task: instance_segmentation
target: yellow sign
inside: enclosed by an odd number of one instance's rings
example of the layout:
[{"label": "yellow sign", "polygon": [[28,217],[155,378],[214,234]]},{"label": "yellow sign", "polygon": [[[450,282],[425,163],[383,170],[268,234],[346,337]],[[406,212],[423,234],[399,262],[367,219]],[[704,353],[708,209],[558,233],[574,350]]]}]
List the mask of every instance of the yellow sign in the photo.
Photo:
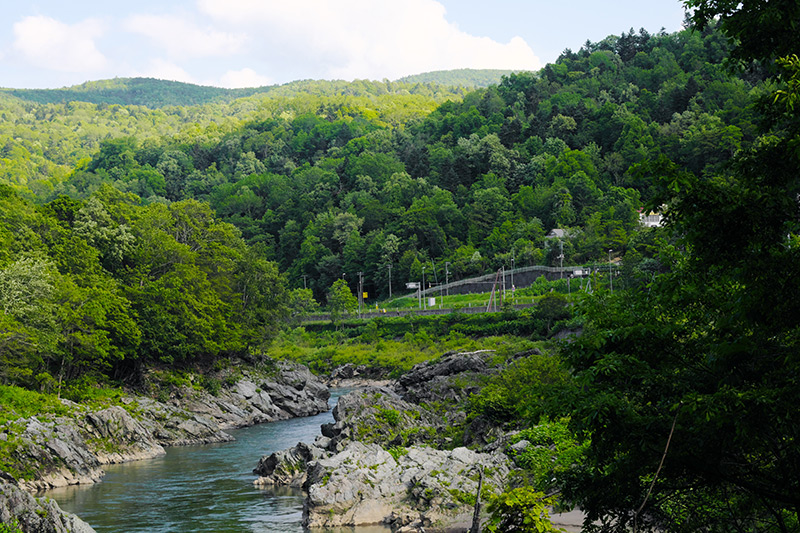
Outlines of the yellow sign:
[{"label": "yellow sign", "polygon": [[367,299],[368,298],[368,294],[367,292],[363,292],[363,296],[362,294],[363,299]]}]

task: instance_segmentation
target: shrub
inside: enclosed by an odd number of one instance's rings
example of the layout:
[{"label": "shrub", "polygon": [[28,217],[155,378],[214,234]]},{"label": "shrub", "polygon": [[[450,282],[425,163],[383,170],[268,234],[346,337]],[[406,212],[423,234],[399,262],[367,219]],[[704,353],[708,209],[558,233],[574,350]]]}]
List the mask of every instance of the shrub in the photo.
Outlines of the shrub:
[{"label": "shrub", "polygon": [[408,454],[408,448],[401,446],[393,446],[389,448],[388,447],[387,451],[397,462],[400,457]]},{"label": "shrub", "polygon": [[536,491],[529,487],[521,487],[510,490],[492,498],[488,508],[491,515],[491,520],[487,527],[489,532],[506,532],[511,531],[523,533],[558,533],[562,531],[554,526],[550,521],[548,508],[554,504],[553,498],[547,498],[544,493]]}]

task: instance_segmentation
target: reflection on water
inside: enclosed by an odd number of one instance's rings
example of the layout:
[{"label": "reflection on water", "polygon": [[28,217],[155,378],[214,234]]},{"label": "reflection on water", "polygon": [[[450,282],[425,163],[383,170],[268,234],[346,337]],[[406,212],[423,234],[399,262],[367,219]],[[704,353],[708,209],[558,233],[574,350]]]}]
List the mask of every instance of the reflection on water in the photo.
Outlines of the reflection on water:
[{"label": "reflection on water", "polygon": [[[302,490],[287,488],[256,488],[251,484],[255,477],[251,472],[261,456],[292,446],[301,441],[310,442],[319,434],[319,425],[333,421],[330,411],[316,416],[260,425],[230,432],[236,438],[235,442],[197,446],[169,448],[165,456],[149,460],[106,466],[103,482],[93,485],[68,487],[49,491],[45,494],[56,500],[63,509],[76,514],[95,528],[98,533],[113,532],[135,533],[200,532],[303,532],[301,525],[303,497]],[[386,528],[357,528],[358,533],[386,533]],[[332,405],[336,400],[341,391],[332,392]]]}]

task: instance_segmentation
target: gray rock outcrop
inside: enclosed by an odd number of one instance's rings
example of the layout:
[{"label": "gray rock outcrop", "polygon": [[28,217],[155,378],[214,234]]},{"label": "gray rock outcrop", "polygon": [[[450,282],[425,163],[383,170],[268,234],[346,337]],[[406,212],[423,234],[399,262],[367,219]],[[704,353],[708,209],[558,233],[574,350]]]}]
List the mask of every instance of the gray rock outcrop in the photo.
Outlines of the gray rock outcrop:
[{"label": "gray rock outcrop", "polygon": [[[485,473],[483,496],[505,490],[511,462],[500,444],[480,453],[457,445],[462,439],[459,428],[467,426],[465,408],[469,396],[479,391],[487,374],[499,370],[492,362],[494,351],[448,354],[436,361],[417,365],[391,386],[363,388],[340,397],[333,413],[335,422],[323,425],[314,444],[303,444],[262,458],[255,472],[261,477],[254,483],[264,486],[281,485],[302,486],[307,494],[304,506],[304,526],[330,528],[383,524],[395,531],[467,530],[471,524],[480,469]],[[346,379],[356,369],[342,368],[334,376]]]},{"label": "gray rock outcrop", "polygon": [[164,446],[214,443],[233,440],[224,430],[299,416],[310,416],[327,410],[329,393],[326,386],[300,364],[276,363],[276,371],[266,376],[249,372],[230,387],[221,389],[216,396],[206,391],[185,387],[168,402],[161,402],[145,397],[128,397],[123,400],[124,407],[115,406],[100,410],[92,410],[67,401],[62,402],[73,412],[67,416],[50,417],[42,416],[17,420],[0,427],[0,440],[11,441],[9,463],[24,474],[18,485],[31,491],[69,485],[95,483],[103,477],[102,465],[155,457],[164,454]]},{"label": "gray rock outcrop", "polygon": [[309,445],[301,442],[289,449],[276,452],[268,456],[263,457],[253,472],[259,476],[253,483],[257,486],[287,486],[299,488],[303,487],[306,483],[309,464],[331,455],[328,451],[313,444]]},{"label": "gray rock outcrop", "polygon": [[471,521],[480,465],[485,469],[484,487],[489,491],[496,490],[504,485],[509,469],[508,458],[502,453],[482,454],[463,448],[445,451],[422,446],[412,446],[395,457],[378,445],[352,442],[336,455],[310,463],[305,489],[308,494],[304,507],[304,524],[308,527],[331,527],[385,524],[395,529],[402,527],[423,528],[445,524],[450,528],[466,525]]},{"label": "gray rock outcrop", "polygon": [[[322,435],[331,439],[327,449],[340,452],[348,442],[354,441],[392,445],[407,445],[427,440],[433,430],[435,422],[429,413],[417,405],[405,401],[391,389],[382,387],[366,387],[342,396],[333,410],[334,423],[323,425],[321,429]],[[424,431],[424,436],[418,433]]]},{"label": "gray rock outcrop", "polygon": [[218,427],[224,429],[243,427],[260,423],[314,415],[327,410],[330,394],[326,385],[310,372],[306,366],[284,361],[276,362],[276,372],[266,376],[248,372],[231,387],[222,389],[215,395],[186,388],[180,391],[180,397],[172,400],[173,404],[189,412],[207,416],[215,420]]},{"label": "gray rock outcrop", "polygon": [[410,371],[399,378],[395,384],[394,389],[404,400],[415,403],[428,402],[446,402],[457,403],[462,401],[481,388],[477,383],[472,383],[473,378],[496,372],[498,369],[489,364],[489,359],[495,354],[495,350],[480,350],[480,351],[460,353],[449,353],[436,360],[415,365]]},{"label": "gray rock outcrop", "polygon": [[62,511],[53,500],[36,498],[27,492],[8,482],[0,481],[0,524],[17,525],[24,531],[35,533],[94,533],[94,529],[74,515]]}]

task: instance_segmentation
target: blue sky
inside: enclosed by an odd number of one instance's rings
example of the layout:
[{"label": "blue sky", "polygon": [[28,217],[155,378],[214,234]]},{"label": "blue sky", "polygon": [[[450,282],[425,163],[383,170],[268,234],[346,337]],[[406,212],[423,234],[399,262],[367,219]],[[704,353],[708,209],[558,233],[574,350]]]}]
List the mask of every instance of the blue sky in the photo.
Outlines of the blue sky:
[{"label": "blue sky", "polygon": [[680,0],[627,0],[608,2],[589,0],[392,0],[140,0],[136,2],[111,0],[33,0],[4,6],[4,16],[0,22],[0,86],[19,88],[54,88],[114,77],[145,76],[218,86],[237,87],[277,84],[300,79],[392,79],[434,70],[469,68],[537,69],[556,59],[565,48],[579,49],[587,39],[596,41],[631,28],[672,32],[680,30],[684,15]]}]

